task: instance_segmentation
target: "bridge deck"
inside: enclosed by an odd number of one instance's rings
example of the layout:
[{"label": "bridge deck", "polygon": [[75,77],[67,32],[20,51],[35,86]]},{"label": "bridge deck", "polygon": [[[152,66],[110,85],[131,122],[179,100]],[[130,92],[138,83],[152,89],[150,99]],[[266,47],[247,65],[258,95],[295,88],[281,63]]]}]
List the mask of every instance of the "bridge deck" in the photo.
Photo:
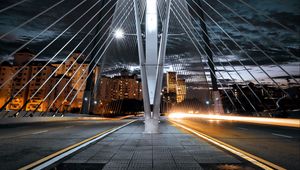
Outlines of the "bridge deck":
[{"label": "bridge deck", "polygon": [[77,154],[58,166],[57,169],[79,169],[83,168],[96,169],[175,169],[208,169],[219,166],[236,166],[243,167],[251,165],[243,160],[235,157],[212,145],[207,142],[179,129],[166,121],[162,121],[160,124],[160,134],[143,134],[144,126],[142,121],[138,121],[114,133]]}]

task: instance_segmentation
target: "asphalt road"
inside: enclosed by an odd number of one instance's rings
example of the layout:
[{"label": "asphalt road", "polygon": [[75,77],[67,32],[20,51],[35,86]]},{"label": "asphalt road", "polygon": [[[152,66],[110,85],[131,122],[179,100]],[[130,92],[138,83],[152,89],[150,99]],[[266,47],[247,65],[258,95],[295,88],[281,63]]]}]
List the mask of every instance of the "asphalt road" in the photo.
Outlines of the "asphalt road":
[{"label": "asphalt road", "polygon": [[125,119],[120,121],[109,121],[105,120],[91,121],[92,120],[79,121],[43,123],[39,123],[31,124],[0,126],[0,169],[7,170],[11,170],[15,169],[20,168],[28,164],[40,159],[57,151],[79,142],[111,128],[120,126],[130,121],[130,119]]},{"label": "asphalt road", "polygon": [[174,119],[179,123],[215,138],[219,140],[243,150],[247,152],[262,158],[275,164],[291,170],[298,169],[300,166],[300,128],[294,128],[276,126],[242,123],[231,121],[211,120],[196,118],[186,118],[182,119]]}]

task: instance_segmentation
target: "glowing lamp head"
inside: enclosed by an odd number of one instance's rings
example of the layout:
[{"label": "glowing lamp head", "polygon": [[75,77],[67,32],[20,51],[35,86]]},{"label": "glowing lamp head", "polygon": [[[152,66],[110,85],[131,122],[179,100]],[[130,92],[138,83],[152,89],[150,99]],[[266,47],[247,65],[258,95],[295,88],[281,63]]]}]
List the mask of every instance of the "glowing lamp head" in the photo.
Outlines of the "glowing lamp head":
[{"label": "glowing lamp head", "polygon": [[206,104],[209,105],[211,103],[208,101],[206,101]]},{"label": "glowing lamp head", "polygon": [[114,34],[114,37],[117,39],[123,39],[124,37],[124,31],[121,29],[117,29]]}]

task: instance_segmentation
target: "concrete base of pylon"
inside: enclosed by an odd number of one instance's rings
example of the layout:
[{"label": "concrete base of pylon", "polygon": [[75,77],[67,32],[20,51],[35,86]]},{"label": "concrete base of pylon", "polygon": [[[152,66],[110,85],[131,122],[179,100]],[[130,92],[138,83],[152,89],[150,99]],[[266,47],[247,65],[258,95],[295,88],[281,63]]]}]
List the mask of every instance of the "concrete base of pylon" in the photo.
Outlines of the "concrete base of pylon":
[{"label": "concrete base of pylon", "polygon": [[217,114],[224,114],[224,111],[221,98],[219,91],[213,91],[212,94],[213,99],[214,103],[214,113]]},{"label": "concrete base of pylon", "polygon": [[144,124],[145,122],[145,129],[144,133],[150,134],[155,133],[159,133],[159,120],[157,119],[145,119]]}]

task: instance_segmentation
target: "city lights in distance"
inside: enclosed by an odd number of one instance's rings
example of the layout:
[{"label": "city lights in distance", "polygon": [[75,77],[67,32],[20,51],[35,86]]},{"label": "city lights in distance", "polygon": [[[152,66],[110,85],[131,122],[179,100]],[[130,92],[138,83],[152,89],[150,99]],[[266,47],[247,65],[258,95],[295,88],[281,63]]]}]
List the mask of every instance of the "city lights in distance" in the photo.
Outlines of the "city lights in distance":
[{"label": "city lights in distance", "polygon": [[123,39],[124,37],[124,31],[121,29],[117,29],[114,34],[114,37],[117,39]]}]

